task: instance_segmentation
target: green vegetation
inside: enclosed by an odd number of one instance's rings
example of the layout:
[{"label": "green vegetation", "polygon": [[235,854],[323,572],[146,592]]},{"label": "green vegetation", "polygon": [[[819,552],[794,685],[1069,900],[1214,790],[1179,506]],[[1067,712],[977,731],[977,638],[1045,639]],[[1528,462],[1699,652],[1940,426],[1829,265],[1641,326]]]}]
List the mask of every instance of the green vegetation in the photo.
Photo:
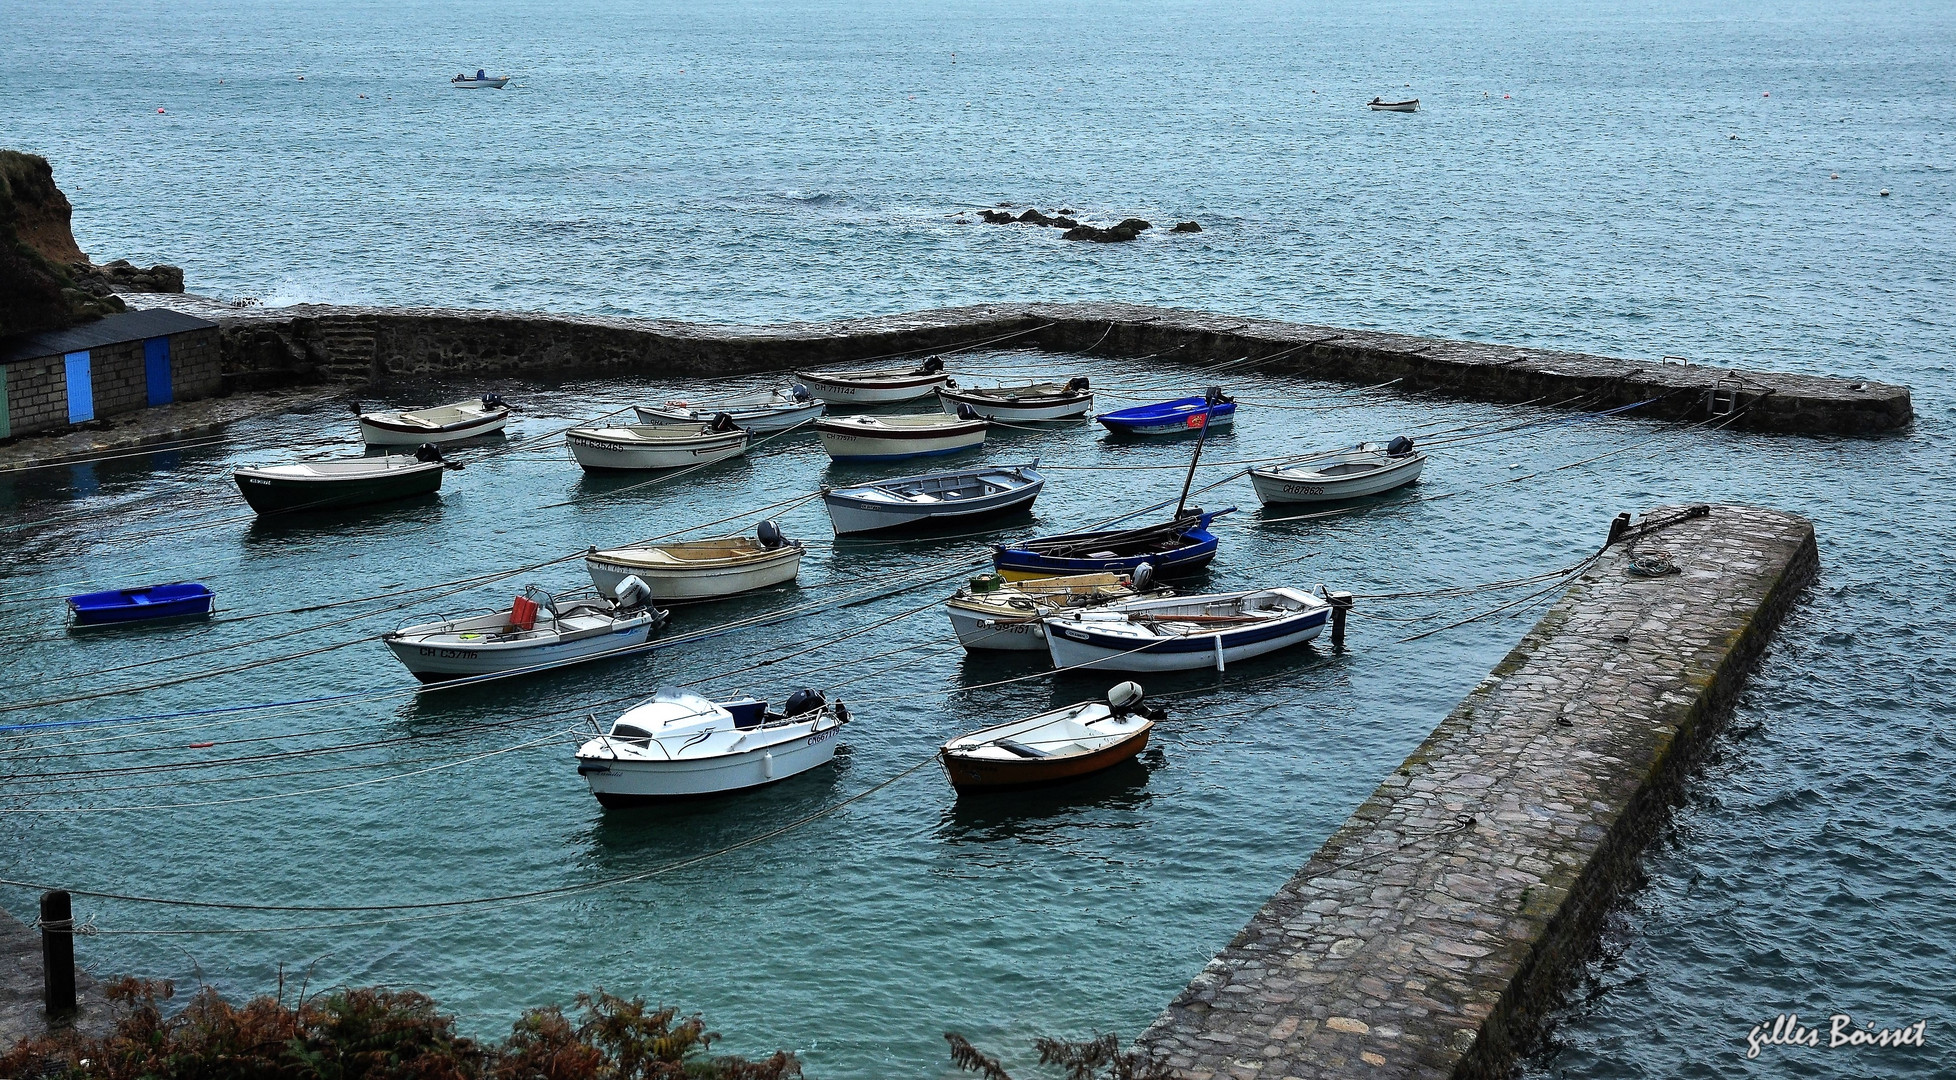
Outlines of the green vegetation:
[{"label": "green vegetation", "polygon": [[[1165,1065],[1155,1061],[1144,1051],[1121,1051],[1118,1037],[1108,1033],[1083,1043],[1042,1037],[1033,1040],[1041,1064],[1058,1066],[1065,1080],[1169,1080],[1171,1073]],[[998,1060],[985,1054],[957,1033],[945,1033],[952,1062],[964,1071],[976,1073],[988,1080],[1013,1080]]]}]

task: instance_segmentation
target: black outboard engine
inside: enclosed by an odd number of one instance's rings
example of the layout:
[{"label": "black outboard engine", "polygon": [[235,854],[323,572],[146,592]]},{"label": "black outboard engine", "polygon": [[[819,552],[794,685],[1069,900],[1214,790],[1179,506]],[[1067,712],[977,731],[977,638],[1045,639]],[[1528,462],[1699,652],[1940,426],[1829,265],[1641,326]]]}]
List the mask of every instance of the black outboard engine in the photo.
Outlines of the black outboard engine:
[{"label": "black outboard engine", "polygon": [[807,687],[795,691],[789,696],[784,706],[784,715],[788,717],[796,717],[819,710],[826,705],[826,698],[821,692]]},{"label": "black outboard engine", "polygon": [[795,383],[791,389],[791,395],[795,401],[804,403],[812,400],[812,396],[810,392],[803,384]]},{"label": "black outboard engine", "polygon": [[1219,385],[1207,387],[1204,396],[1205,403],[1211,406],[1231,402],[1232,398],[1225,394]]},{"label": "black outboard engine", "polygon": [[1388,444],[1386,450],[1388,456],[1396,458],[1406,456],[1412,453],[1414,449],[1414,441],[1404,435],[1393,438]]},{"label": "black outboard engine", "polygon": [[1080,392],[1090,389],[1089,381],[1087,377],[1074,377],[1065,384],[1065,389],[1069,392]]},{"label": "black outboard engine", "polygon": [[960,402],[957,408],[957,415],[959,419],[969,421],[982,419],[979,413],[968,403]]},{"label": "black outboard engine", "polygon": [[722,433],[735,430],[737,426],[731,414],[726,412],[720,412],[715,414],[708,428],[709,433]]},{"label": "black outboard engine", "polygon": [[944,367],[942,360],[939,357],[933,356],[924,360],[919,369],[921,373],[928,374],[935,374],[943,371]]},{"label": "black outboard engine", "polygon": [[769,519],[761,522],[757,529],[757,537],[763,549],[772,551],[781,547],[786,540],[776,521]]},{"label": "black outboard engine", "polygon": [[1135,568],[1130,577],[1131,587],[1136,594],[1143,594],[1151,591],[1154,585],[1155,569],[1152,563],[1144,561]]},{"label": "black outboard engine", "polygon": [[436,443],[428,442],[419,445],[415,451],[414,456],[417,461],[427,463],[442,462],[443,458],[440,449]]},{"label": "black outboard engine", "polygon": [[500,408],[507,408],[507,402],[499,393],[493,393],[483,394],[480,400],[482,407],[486,410],[492,410]]}]

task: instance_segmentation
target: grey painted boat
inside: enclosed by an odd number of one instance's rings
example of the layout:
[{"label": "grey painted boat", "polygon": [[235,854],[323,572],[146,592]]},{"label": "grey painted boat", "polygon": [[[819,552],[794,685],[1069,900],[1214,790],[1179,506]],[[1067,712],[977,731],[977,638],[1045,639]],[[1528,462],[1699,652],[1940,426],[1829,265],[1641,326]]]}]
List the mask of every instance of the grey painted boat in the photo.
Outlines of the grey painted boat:
[{"label": "grey painted boat", "polygon": [[1045,485],[1034,461],[1025,465],[980,467],[897,478],[842,488],[824,488],[822,494],[837,535],[842,535],[983,519],[1028,509]]}]

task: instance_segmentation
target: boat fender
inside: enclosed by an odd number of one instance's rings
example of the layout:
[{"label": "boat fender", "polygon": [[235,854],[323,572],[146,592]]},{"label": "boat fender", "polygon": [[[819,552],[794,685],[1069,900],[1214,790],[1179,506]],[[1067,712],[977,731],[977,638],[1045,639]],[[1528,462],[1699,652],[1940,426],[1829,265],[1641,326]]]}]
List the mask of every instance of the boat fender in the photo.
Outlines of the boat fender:
[{"label": "boat fender", "polygon": [[630,611],[647,605],[652,597],[650,587],[640,578],[633,575],[624,578],[614,587],[613,592],[617,602],[617,608],[621,611]]},{"label": "boat fender", "polygon": [[443,460],[439,446],[431,442],[419,444],[414,454],[415,459],[420,462],[429,463],[442,462]]},{"label": "boat fender", "polygon": [[785,541],[784,535],[776,522],[771,519],[760,522],[757,528],[757,538],[763,549],[771,551],[780,548]]},{"label": "boat fender", "polygon": [[1151,591],[1156,573],[1154,565],[1150,562],[1144,561],[1135,567],[1130,580],[1132,590],[1137,594],[1143,594]]},{"label": "boat fender", "polygon": [[926,359],[920,366],[919,373],[928,374],[935,374],[943,371],[944,367],[942,360],[938,357],[933,356]]},{"label": "boat fender", "polygon": [[819,710],[826,704],[826,699],[819,691],[809,688],[802,688],[795,691],[788,697],[784,706],[784,714],[789,717],[794,717]]},{"label": "boat fender", "polygon": [[812,396],[806,386],[800,383],[794,383],[791,389],[791,394],[794,400],[798,402],[807,402],[812,400]]},{"label": "boat fender", "polygon": [[731,414],[726,412],[720,412],[715,414],[708,429],[711,433],[722,433],[735,430],[737,426]]},{"label": "boat fender", "polygon": [[962,420],[969,421],[981,419],[980,415],[977,412],[970,404],[961,402],[958,406],[957,411],[958,418]]},{"label": "boat fender", "polygon": [[1144,696],[1143,688],[1135,681],[1124,681],[1110,688],[1107,698],[1110,709],[1116,716],[1125,715],[1135,710],[1140,704]]},{"label": "boat fender", "polygon": [[499,394],[494,392],[483,395],[480,400],[484,410],[491,410],[507,407],[507,401]]},{"label": "boat fender", "polygon": [[1075,377],[1066,382],[1065,389],[1070,392],[1079,392],[1088,390],[1091,386],[1087,377]]},{"label": "boat fender", "polygon": [[1395,437],[1387,444],[1387,456],[1396,458],[1406,456],[1412,453],[1415,445],[1412,439],[1402,435]]},{"label": "boat fender", "polygon": [[762,769],[764,778],[770,780],[774,779],[774,766],[772,752],[764,752],[762,760]]}]

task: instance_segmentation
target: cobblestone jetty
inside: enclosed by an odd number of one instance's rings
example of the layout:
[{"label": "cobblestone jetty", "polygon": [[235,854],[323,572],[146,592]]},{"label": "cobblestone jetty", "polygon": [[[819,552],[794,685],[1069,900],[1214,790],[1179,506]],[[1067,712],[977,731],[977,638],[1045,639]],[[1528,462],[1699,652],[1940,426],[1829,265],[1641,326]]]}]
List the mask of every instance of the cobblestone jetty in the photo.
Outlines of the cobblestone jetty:
[{"label": "cobblestone jetty", "polygon": [[[1733,414],[1733,426],[1791,433],[1870,435],[1902,428],[1913,418],[1909,388],[1861,380],[1755,371],[1426,338],[1114,303],[980,305],[832,322],[742,326],[603,317],[415,308],[333,307],[236,308],[205,297],[129,293],[131,306],[165,306],[210,318],[222,326],[227,379],[234,389],[256,389],[306,380],[369,384],[454,379],[721,375],[856,361],[912,352],[958,348],[983,341],[1101,355],[1150,356],[1165,367],[1224,364],[1369,385],[1396,379],[1396,389],[1488,401],[1570,401],[1594,409],[1655,399],[1636,414],[1674,420]],[[1228,376],[1190,373],[1192,380]]]},{"label": "cobblestone jetty", "polygon": [[[1669,805],[1676,786],[1718,724],[1775,625],[1818,568],[1813,528],[1803,519],[1770,510],[1716,506],[1656,509],[1576,579],[1564,596],[1194,980],[1140,1040],[1182,1078],[1428,1078],[1505,1076],[1589,947],[1601,919]],[[1661,551],[1681,572],[1652,578],[1632,574],[1633,561]]]}]

